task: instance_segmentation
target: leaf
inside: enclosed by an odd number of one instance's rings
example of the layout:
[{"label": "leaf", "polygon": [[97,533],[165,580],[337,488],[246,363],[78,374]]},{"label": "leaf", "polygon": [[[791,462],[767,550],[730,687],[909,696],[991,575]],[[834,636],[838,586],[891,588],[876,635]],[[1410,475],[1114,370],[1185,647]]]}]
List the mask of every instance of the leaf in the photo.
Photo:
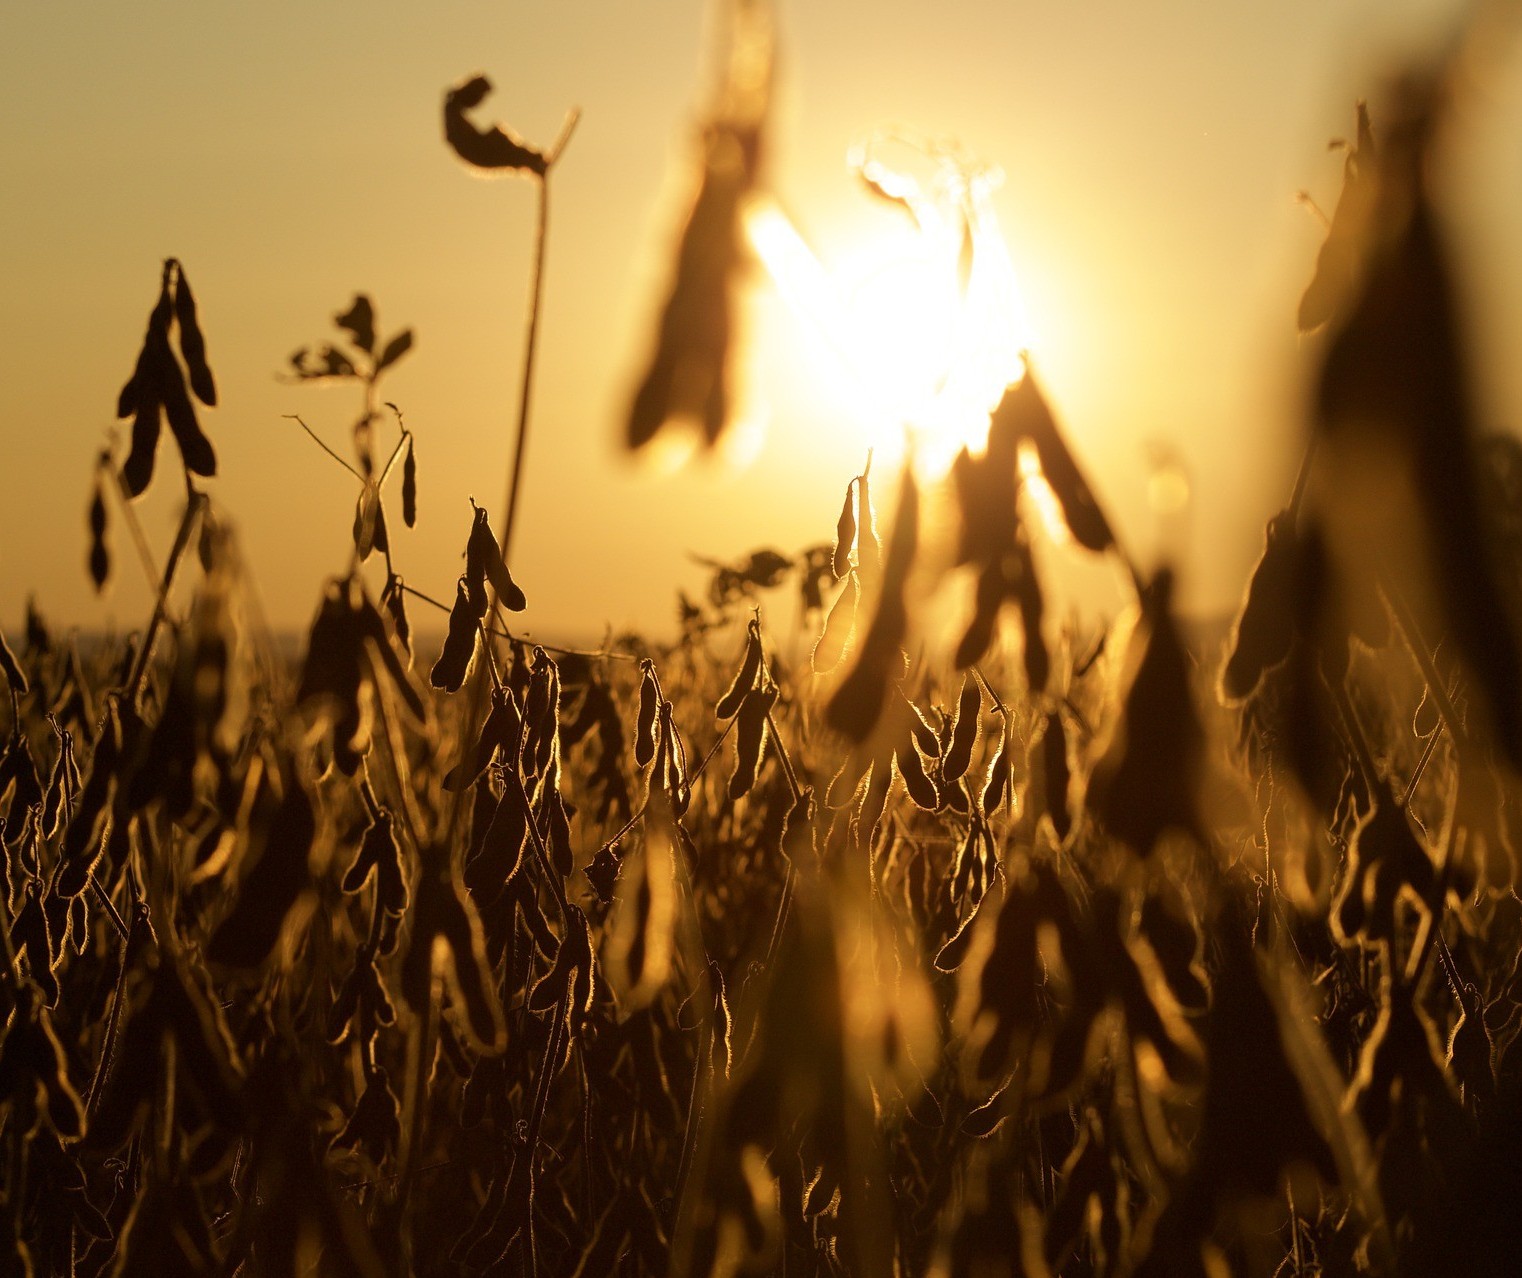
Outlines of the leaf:
[{"label": "leaf", "polygon": [[373,354],[375,340],[374,313],[371,300],[366,294],[356,293],[347,312],[335,316],[334,323],[339,327],[349,332],[354,345],[368,354]]},{"label": "leaf", "polygon": [[375,370],[377,374],[396,362],[411,349],[414,341],[412,329],[404,329],[387,343],[376,363]]},{"label": "leaf", "polygon": [[319,380],[329,378],[352,378],[358,376],[357,368],[347,355],[330,344],[324,344],[314,353],[307,347],[299,348],[289,359],[297,378],[304,380]]},{"label": "leaf", "polygon": [[464,114],[482,102],[492,89],[492,82],[483,74],[479,74],[446,91],[443,110],[445,139],[460,158],[477,169],[527,171],[543,177],[548,168],[546,157],[498,123],[485,130],[479,128]]},{"label": "leaf", "polygon": [[1309,1165],[1329,1184],[1342,1178],[1349,1189],[1360,1189],[1353,1159],[1344,1157],[1350,1124],[1335,1108],[1335,1074],[1323,1048],[1312,1055],[1304,1049],[1321,1047],[1312,1037],[1295,1033],[1294,1021],[1311,1019],[1305,1010],[1278,1006],[1251,943],[1251,925],[1238,904],[1223,904],[1212,927],[1214,949],[1220,956],[1206,1032],[1209,1078],[1200,1112],[1195,1161],[1190,1173],[1159,1219],[1152,1250],[1139,1273],[1150,1277],[1179,1273],[1181,1256],[1198,1251],[1198,1243],[1233,1205],[1251,1197],[1280,1195],[1284,1173],[1295,1164]]}]

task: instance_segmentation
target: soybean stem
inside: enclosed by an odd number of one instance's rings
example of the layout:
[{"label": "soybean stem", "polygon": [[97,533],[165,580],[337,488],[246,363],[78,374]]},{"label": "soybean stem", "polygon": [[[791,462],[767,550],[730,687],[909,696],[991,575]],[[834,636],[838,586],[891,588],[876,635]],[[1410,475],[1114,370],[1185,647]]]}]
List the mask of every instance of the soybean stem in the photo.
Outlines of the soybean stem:
[{"label": "soybean stem", "polygon": [[362,484],[365,482],[364,477],[340,455],[335,451],[310,428],[299,415],[291,414],[285,414],[288,419],[297,421],[302,428],[318,445],[325,452],[336,461]]},{"label": "soybean stem", "polygon": [[134,708],[150,665],[155,641],[165,616],[168,598],[178,566],[189,544],[198,518],[207,501],[206,496],[192,489],[168,560],[165,566],[154,609],[128,681],[126,692],[126,705]]},{"label": "soybean stem", "polygon": [[150,588],[155,588],[160,577],[140,522],[136,516],[131,496],[126,489],[125,482],[119,470],[112,470],[120,510],[126,523]]}]

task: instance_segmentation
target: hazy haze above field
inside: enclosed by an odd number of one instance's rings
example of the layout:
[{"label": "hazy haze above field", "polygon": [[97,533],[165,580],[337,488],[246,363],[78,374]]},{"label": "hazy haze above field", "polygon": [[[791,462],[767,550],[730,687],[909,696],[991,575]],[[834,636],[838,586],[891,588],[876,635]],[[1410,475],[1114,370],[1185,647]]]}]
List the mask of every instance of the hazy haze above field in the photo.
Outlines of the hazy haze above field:
[{"label": "hazy haze above field", "polygon": [[[865,427],[808,336],[759,277],[750,308],[749,400],[768,420],[765,445],[747,466],[702,464],[665,476],[631,464],[620,452],[621,421],[646,348],[686,183],[694,111],[708,82],[707,7],[696,0],[542,4],[11,4],[0,27],[0,351],[0,625],[16,626],[29,593],[58,624],[140,626],[149,597],[119,521],[112,519],[113,583],[98,600],[84,571],[91,468],[139,346],[163,256],[180,256],[198,295],[221,406],[202,415],[221,463],[213,492],[240,529],[272,624],[304,626],[327,576],[346,567],[354,483],[281,415],[297,412],[342,450],[357,406],[353,387],[292,386],[277,379],[292,349],[336,337],[330,321],[358,289],[374,297],[383,334],[410,325],[418,345],[384,386],[418,436],[420,526],[392,532],[398,566],[410,583],[448,600],[470,519],[466,495],[499,510],[518,393],[534,202],[528,182],[474,178],[443,144],[439,106],[446,86],[479,69],[497,84],[481,113],[546,146],[573,104],[585,115],[553,178],[546,307],[523,504],[511,564],[531,603],[522,623],[536,634],[596,635],[603,624],[666,627],[678,586],[702,586],[687,552],[732,558],[766,544],[789,552],[830,537],[844,484],[861,465]],[[1440,3],[971,3],[825,2],[781,4],[781,99],[772,136],[771,184],[827,264],[891,220],[846,174],[847,146],[871,127],[898,123],[953,139],[1006,174],[995,202],[1034,327],[1034,351],[1054,405],[1138,558],[1150,559],[1158,533],[1146,499],[1148,458],[1160,447],[1177,453],[1195,480],[1184,603],[1213,611],[1232,602],[1295,465],[1294,406],[1311,353],[1294,336],[1294,309],[1322,235],[1293,193],[1305,187],[1330,211],[1342,170],[1326,139],[1351,129],[1354,98],[1377,100],[1383,67],[1445,26],[1457,6]],[[1483,325],[1489,420],[1522,421],[1522,362],[1507,357],[1522,334],[1522,86],[1511,52],[1463,107],[1467,124],[1444,190]],[[159,478],[139,508],[162,557],[183,496],[171,447],[161,444]]]}]

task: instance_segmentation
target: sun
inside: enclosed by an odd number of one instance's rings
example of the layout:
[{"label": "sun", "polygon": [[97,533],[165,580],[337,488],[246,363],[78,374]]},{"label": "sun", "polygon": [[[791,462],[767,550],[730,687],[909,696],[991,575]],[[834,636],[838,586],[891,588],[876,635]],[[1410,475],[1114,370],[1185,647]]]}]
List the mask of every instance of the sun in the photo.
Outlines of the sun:
[{"label": "sun", "polygon": [[775,285],[794,311],[827,340],[849,400],[859,406],[879,456],[889,459],[910,452],[917,472],[926,479],[942,476],[962,447],[978,453],[986,442],[989,414],[1007,386],[1022,376],[1031,333],[1010,257],[990,202],[1000,174],[975,164],[948,145],[883,133],[853,150],[849,164],[872,194],[897,206],[902,216],[867,224],[849,255],[831,263],[820,263],[783,210],[770,200],[757,201],[747,216],[747,236]]}]

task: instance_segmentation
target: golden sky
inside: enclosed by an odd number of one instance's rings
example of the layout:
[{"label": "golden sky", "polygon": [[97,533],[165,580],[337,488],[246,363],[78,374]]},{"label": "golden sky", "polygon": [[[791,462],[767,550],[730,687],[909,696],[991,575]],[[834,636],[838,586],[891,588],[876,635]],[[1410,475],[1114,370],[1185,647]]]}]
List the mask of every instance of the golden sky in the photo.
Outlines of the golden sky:
[{"label": "golden sky", "polygon": [[[537,400],[512,566],[530,601],[521,623],[540,637],[670,625],[677,586],[702,587],[689,551],[720,558],[829,540],[844,484],[861,465],[866,429],[817,344],[759,279],[750,306],[747,400],[768,431],[749,466],[703,464],[665,476],[628,463],[617,440],[662,289],[709,59],[707,8],[696,0],[560,0],[556,3],[94,3],[9,5],[0,35],[0,352],[0,624],[15,627],[30,593],[57,624],[141,626],[149,595],[113,516],[114,582],[98,600],[84,570],[91,469],[138,348],[164,256],[181,257],[197,294],[221,406],[202,415],[221,463],[213,493],[239,529],[273,625],[305,626],[327,577],[347,566],[354,483],[281,415],[297,412],[342,450],[356,407],[352,389],[289,385],[276,378],[293,348],[333,338],[331,319],[359,289],[374,297],[382,332],[412,326],[418,344],[384,386],[418,437],[420,526],[392,532],[398,566],[409,582],[448,600],[470,520],[467,496],[500,509],[519,382],[535,194],[527,182],[472,177],[441,140],[443,90],[478,69],[497,84],[480,113],[546,146],[573,104],[584,117],[555,175]],[[1293,413],[1310,357],[1292,323],[1322,233],[1293,197],[1303,187],[1331,209],[1341,168],[1325,142],[1351,128],[1354,98],[1377,98],[1383,69],[1451,19],[1453,3],[1016,2],[925,3],[821,0],[780,4],[780,99],[772,136],[771,183],[825,263],[845,258],[889,219],[846,174],[846,149],[871,128],[896,124],[951,138],[1005,175],[994,202],[1033,325],[1033,350],[1055,408],[1139,560],[1156,554],[1160,532],[1146,497],[1149,457],[1170,451],[1193,476],[1190,533],[1181,546],[1187,606],[1223,611],[1235,598],[1297,459]],[[1485,333],[1480,352],[1492,422],[1518,420],[1522,362],[1508,357],[1521,326],[1522,86],[1511,54],[1474,95],[1446,188]],[[140,517],[162,557],[182,501],[168,444]]]}]

